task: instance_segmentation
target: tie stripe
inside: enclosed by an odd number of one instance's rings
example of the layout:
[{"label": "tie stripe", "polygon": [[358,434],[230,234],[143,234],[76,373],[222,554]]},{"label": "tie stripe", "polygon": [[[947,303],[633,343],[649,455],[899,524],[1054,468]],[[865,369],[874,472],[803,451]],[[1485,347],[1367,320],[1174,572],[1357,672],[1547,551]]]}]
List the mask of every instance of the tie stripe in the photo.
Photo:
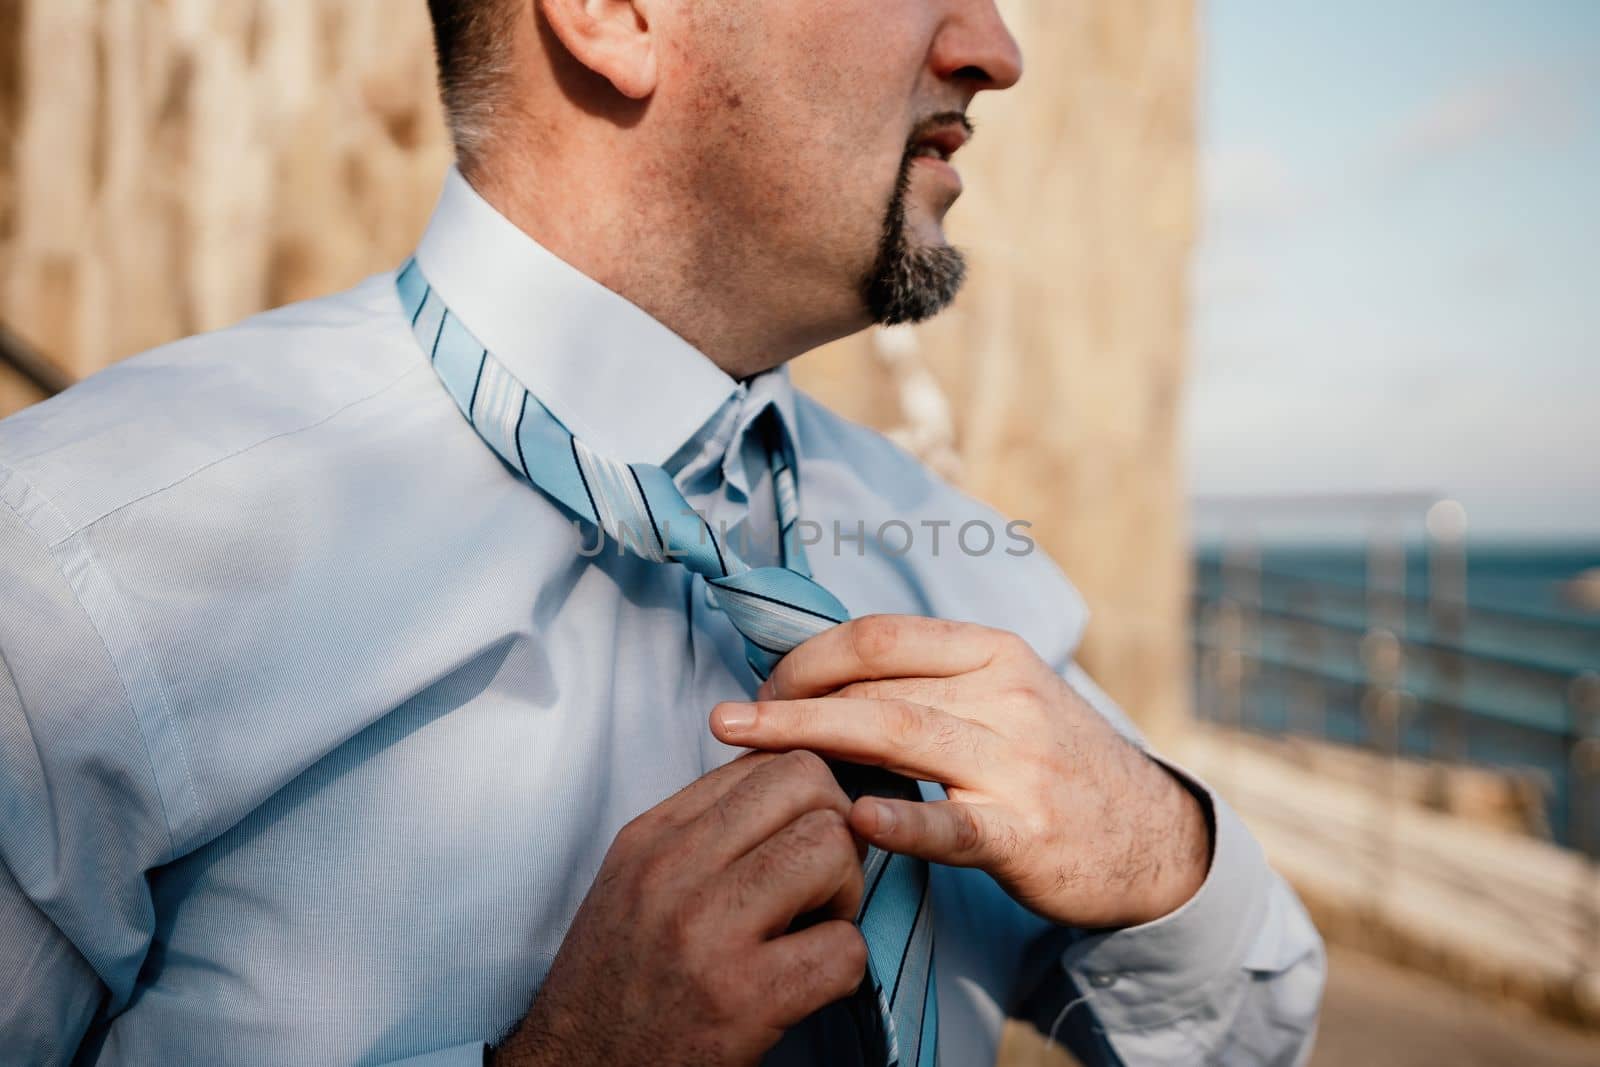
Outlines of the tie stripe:
[{"label": "tie stripe", "polygon": [[524,392],[498,360],[485,359],[473,404],[472,422],[501,456],[516,452],[515,439],[518,425],[522,418]]},{"label": "tie stripe", "polygon": [[[782,656],[807,639],[850,618],[846,606],[812,578],[798,533],[799,503],[792,444],[775,418],[763,424],[782,544],[782,567],[750,567],[687,503],[668,473],[654,464],[619,462],[588,447],[539,401],[449,311],[413,259],[395,276],[402,307],[440,380],[465,417],[497,455],[538,489],[639,557],[656,562],[672,560],[701,576],[745,644],[751,668],[764,679]],[[871,847],[863,869],[867,889],[856,921],[869,948],[868,981],[842,1008],[854,1021],[868,1062],[885,1067],[932,1067],[936,1062],[937,1008],[932,968],[933,925],[926,863]],[[879,769],[840,765],[834,769],[847,792],[921,798],[916,783]]]},{"label": "tie stripe", "polygon": [[599,526],[615,542],[654,562],[663,562],[664,548],[638,478],[628,466],[593,451],[575,436],[571,442],[578,467],[596,511]]},{"label": "tie stripe", "polygon": [[919,1053],[914,1063],[919,1067],[937,1067],[938,1004],[933,983],[934,965],[936,954],[934,946],[930,944],[928,950],[928,963],[922,996],[923,1006],[923,1016],[919,1028],[920,1044]]}]

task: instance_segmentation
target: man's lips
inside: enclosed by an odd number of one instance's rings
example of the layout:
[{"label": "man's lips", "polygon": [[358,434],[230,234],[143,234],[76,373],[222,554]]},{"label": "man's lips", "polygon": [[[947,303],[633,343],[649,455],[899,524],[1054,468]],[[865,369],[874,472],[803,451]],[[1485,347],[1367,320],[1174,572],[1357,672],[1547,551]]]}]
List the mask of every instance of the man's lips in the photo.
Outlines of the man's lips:
[{"label": "man's lips", "polygon": [[969,130],[960,122],[948,122],[928,130],[920,132],[913,141],[913,156],[917,158],[934,158],[947,162],[968,140],[970,136]]},{"label": "man's lips", "polygon": [[934,179],[938,184],[946,187],[946,193],[952,200],[962,192],[962,182],[959,174],[949,162],[950,158],[966,143],[970,136],[970,128],[962,116],[956,115],[930,122],[912,136],[911,163],[928,178]]}]

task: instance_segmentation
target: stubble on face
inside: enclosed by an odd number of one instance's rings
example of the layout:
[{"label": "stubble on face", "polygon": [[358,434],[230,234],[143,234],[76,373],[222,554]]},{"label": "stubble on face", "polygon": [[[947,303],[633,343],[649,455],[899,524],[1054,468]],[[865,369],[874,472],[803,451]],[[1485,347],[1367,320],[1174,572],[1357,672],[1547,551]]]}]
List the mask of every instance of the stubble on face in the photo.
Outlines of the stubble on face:
[{"label": "stubble on face", "polygon": [[934,316],[952,303],[967,276],[964,253],[946,243],[933,246],[920,245],[913,240],[907,212],[918,133],[914,132],[908,142],[884,221],[876,260],[861,284],[862,297],[874,322],[882,326],[922,322]]},{"label": "stubble on face", "polygon": [[[965,120],[947,108],[899,131],[898,143],[884,146],[885,114],[905,108],[904,90],[881,70],[882,52],[920,49],[919,30],[896,26],[891,41],[863,34],[840,40],[837,29],[799,18],[785,0],[741,0],[741,4],[705,3],[687,7],[683,44],[666,56],[685,91],[676,97],[678,162],[652,190],[652,214],[682,235],[684,251],[673,272],[678,278],[703,279],[679,317],[691,322],[706,313],[705,293],[714,290],[730,319],[759,310],[763,325],[782,324],[782,340],[760,346],[763,352],[792,355],[871,325],[923,321],[950,304],[967,274],[963,253],[946,245],[939,225],[948,203],[916,165],[916,141],[934,126]],[[791,32],[772,33],[775,20]]]}]

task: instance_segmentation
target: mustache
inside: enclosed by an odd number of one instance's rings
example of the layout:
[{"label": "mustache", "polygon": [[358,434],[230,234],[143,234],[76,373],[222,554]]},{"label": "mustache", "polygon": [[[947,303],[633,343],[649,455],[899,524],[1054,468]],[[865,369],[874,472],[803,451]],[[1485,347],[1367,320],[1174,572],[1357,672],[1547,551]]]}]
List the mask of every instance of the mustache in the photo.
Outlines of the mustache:
[{"label": "mustache", "polygon": [[970,139],[976,133],[976,125],[963,111],[947,110],[924,117],[916,123],[907,139],[906,150],[908,156],[924,140],[939,130],[952,126],[959,126]]}]

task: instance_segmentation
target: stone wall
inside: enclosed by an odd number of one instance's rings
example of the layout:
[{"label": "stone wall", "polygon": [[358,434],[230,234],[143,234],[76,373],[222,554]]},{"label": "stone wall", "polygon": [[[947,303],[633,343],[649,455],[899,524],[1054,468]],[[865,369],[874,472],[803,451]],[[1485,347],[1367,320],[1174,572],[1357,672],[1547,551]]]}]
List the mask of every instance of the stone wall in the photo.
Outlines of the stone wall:
[{"label": "stone wall", "polygon": [[0,313],[15,330],[79,375],[113,359],[184,334],[220,327],[264,307],[346,285],[356,277],[402,260],[425,220],[448,150],[437,113],[424,5],[385,0],[20,0],[21,19],[11,18],[11,39],[0,43],[8,70],[0,115],[9,116],[0,215]]},{"label": "stone wall", "polygon": [[[1183,365],[1186,265],[1193,232],[1195,25],[1191,0],[1001,0],[1028,57],[1023,85],[975,107],[981,134],[962,156],[969,191],[953,213],[952,233],[973,254],[973,281],[951,314],[913,333],[852,339],[799,361],[797,378],[847,414],[895,433],[975,493],[1024,520],[1085,593],[1095,612],[1085,660],[1110,690],[1158,736],[1183,717],[1187,584],[1176,435]],[[334,289],[402,260],[421,229],[449,154],[437,112],[423,0],[0,0],[0,320],[76,375],[176,336],[226,325],[260,308]],[[25,385],[0,371],[0,414],[38,398]]]}]

